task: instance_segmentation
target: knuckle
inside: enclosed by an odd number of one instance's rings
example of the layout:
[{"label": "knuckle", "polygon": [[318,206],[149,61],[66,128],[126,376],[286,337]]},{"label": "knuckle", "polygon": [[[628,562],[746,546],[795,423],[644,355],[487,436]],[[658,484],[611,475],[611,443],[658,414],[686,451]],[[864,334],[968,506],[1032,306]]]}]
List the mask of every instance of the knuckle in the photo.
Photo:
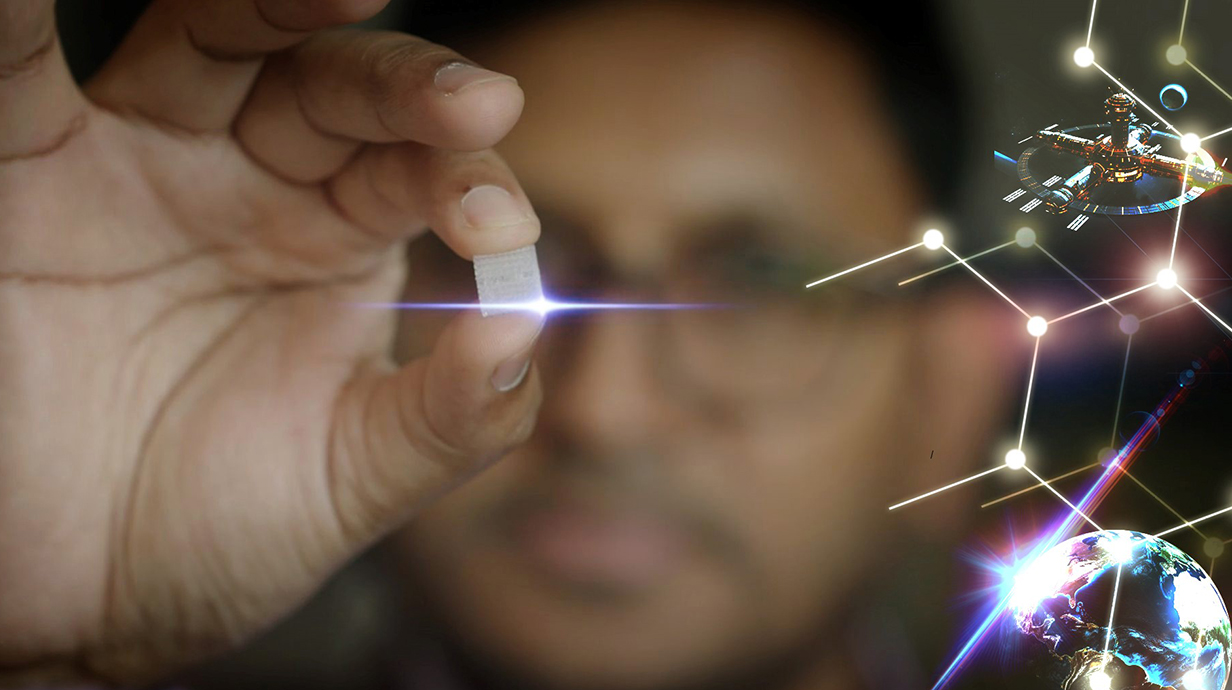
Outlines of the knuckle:
[{"label": "knuckle", "polygon": [[415,98],[415,89],[405,88],[409,84],[425,86],[433,76],[428,72],[431,66],[456,58],[455,54],[445,48],[405,34],[389,34],[382,40],[375,41],[364,51],[363,58],[367,75],[367,89],[374,100],[396,106],[405,105],[409,99]]}]

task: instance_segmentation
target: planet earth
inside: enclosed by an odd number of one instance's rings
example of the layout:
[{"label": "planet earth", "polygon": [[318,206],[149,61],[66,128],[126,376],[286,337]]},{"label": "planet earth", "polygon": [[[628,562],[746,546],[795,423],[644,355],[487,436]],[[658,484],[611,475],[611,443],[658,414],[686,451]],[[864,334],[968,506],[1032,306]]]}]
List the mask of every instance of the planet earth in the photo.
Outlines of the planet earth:
[{"label": "planet earth", "polygon": [[1187,554],[1166,541],[1136,532],[1116,530],[1087,533],[1060,543],[1023,568],[1015,578],[1002,628],[1007,659],[1016,672],[1034,676],[1033,687],[1074,690],[1224,690],[1232,662],[1232,626],[1222,597],[1205,571]]}]

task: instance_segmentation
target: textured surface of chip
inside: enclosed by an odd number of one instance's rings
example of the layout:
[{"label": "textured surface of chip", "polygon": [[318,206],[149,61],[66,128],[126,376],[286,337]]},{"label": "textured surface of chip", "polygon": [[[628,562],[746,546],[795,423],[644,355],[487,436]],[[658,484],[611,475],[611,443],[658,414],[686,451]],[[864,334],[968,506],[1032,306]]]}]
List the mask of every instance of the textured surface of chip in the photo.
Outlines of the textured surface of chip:
[{"label": "textured surface of chip", "polygon": [[535,247],[532,245],[508,252],[475,256],[473,262],[481,312],[485,316],[534,308],[543,299],[543,294]]}]

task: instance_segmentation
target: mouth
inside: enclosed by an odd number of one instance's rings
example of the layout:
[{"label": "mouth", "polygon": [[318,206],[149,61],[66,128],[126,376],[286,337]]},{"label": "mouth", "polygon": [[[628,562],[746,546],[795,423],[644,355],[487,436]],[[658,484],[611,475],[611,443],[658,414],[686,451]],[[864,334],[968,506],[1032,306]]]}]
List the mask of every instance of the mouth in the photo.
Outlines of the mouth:
[{"label": "mouth", "polygon": [[650,512],[627,509],[608,509],[570,501],[553,501],[519,512],[508,526],[516,552],[535,571],[558,582],[627,591],[647,589],[669,577],[683,562],[688,550],[687,536],[681,527],[663,517]]}]

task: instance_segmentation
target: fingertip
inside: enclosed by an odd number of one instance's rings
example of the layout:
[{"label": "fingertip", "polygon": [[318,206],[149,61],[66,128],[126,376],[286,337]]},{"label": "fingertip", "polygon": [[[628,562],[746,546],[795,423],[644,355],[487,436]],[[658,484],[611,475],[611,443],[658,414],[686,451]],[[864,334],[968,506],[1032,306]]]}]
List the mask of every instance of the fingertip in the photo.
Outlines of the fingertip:
[{"label": "fingertip", "polygon": [[456,317],[441,335],[429,360],[424,381],[424,412],[433,428],[453,447],[466,449],[478,455],[501,451],[516,444],[517,430],[536,412],[540,398],[537,379],[530,364],[536,342],[543,326],[543,316],[531,311],[485,317],[477,312],[467,312]]},{"label": "fingertip", "polygon": [[[477,81],[452,91],[439,90],[432,102],[433,113],[431,120],[439,124],[435,145],[459,151],[477,151],[493,147],[509,133],[520,117],[524,106],[525,96],[519,84],[512,77],[482,70],[496,76],[489,77],[479,76]],[[456,69],[446,65],[443,70]]]},{"label": "fingertip", "polygon": [[449,348],[450,353],[477,373],[485,371],[489,379],[500,365],[533,347],[544,325],[544,315],[530,310],[483,316],[478,310],[472,310],[458,316],[442,338],[442,348]]},{"label": "fingertip", "polygon": [[504,253],[535,244],[541,234],[541,224],[529,201],[513,180],[509,180],[512,191],[500,185],[486,184],[470,186],[456,203],[456,213],[459,217],[454,223],[457,229],[450,232],[448,226],[441,229],[451,247],[464,258],[472,261],[476,255]]}]

